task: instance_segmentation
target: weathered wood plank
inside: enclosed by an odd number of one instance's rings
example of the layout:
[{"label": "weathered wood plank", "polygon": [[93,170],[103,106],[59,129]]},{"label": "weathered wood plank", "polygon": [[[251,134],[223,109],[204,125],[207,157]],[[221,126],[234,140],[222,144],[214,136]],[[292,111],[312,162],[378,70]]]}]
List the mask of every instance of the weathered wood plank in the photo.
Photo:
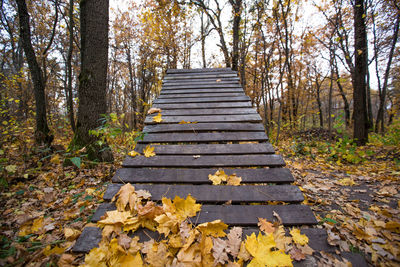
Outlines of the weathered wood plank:
[{"label": "weathered wood plank", "polygon": [[230,68],[195,68],[193,69],[169,69],[165,72],[168,74],[172,74],[179,73],[177,74],[186,73],[195,73],[214,72],[232,72],[236,73],[236,71],[234,71]]},{"label": "weathered wood plank", "polygon": [[[157,155],[220,155],[243,154],[273,154],[275,151],[273,147],[270,143],[258,143],[256,144],[207,144],[185,145],[151,145],[155,148],[154,151]],[[146,144],[137,144],[135,150],[136,151],[141,152],[145,148]]]},{"label": "weathered wood plank", "polygon": [[159,98],[153,101],[154,104],[165,104],[169,103],[173,104],[178,103],[200,103],[221,102],[250,102],[250,98],[248,96],[242,95],[244,96],[228,97],[207,97],[189,98],[185,98],[165,99],[159,99]]},{"label": "weathered wood plank", "polygon": [[[133,184],[136,190],[148,190],[152,195],[152,200],[159,201],[164,197],[173,199],[176,195],[184,199],[190,194],[200,203],[224,203],[231,200],[234,203],[265,202],[268,201],[282,201],[290,203],[302,202],[304,199],[303,194],[297,186],[289,185],[249,185],[233,186],[223,185],[219,186],[211,185],[179,185],[157,184]],[[104,194],[103,200],[110,201],[119,190],[122,184],[110,184]]]},{"label": "weathered wood plank", "polygon": [[175,89],[168,90],[164,90],[164,88],[161,92],[162,95],[177,94],[184,94],[203,93],[216,93],[214,92],[223,93],[243,93],[244,95],[244,92],[242,88],[218,88],[218,90],[217,91],[214,87],[213,89],[187,89],[173,90]]},{"label": "weathered wood plank", "polygon": [[240,80],[240,78],[238,77],[226,77],[224,78],[201,78],[197,79],[179,80],[163,80],[163,85],[165,84],[169,84],[178,83],[185,84],[198,83],[217,82],[217,79],[219,83],[230,82],[232,82],[233,81],[238,83]]},{"label": "weathered wood plank", "polygon": [[165,124],[149,125],[144,127],[143,132],[148,133],[163,133],[167,132],[170,133],[177,132],[175,133],[186,132],[197,133],[203,131],[229,131],[234,133],[238,131],[245,132],[265,132],[263,125],[258,123],[197,123],[195,124]]},{"label": "weathered wood plank", "polygon": [[237,77],[237,74],[233,73],[221,73],[209,74],[207,73],[203,74],[197,73],[193,73],[195,74],[185,75],[179,75],[181,74],[173,75],[169,75],[165,76],[164,80],[174,80],[201,79],[219,79],[224,78]]},{"label": "weathered wood plank", "polygon": [[196,89],[211,89],[218,90],[218,91],[225,88],[241,88],[240,84],[238,82],[234,82],[228,83],[224,82],[226,83],[203,83],[195,84],[193,83],[185,85],[186,84],[167,84],[163,85],[162,90],[164,91],[171,90],[175,90]]},{"label": "weathered wood plank", "polygon": [[98,245],[102,237],[102,229],[97,227],[85,227],[76,242],[72,249],[72,252],[77,253],[85,253],[96,247],[98,247]]},{"label": "weathered wood plank", "polygon": [[281,167],[286,165],[283,159],[280,155],[272,154],[262,154],[260,155],[205,155],[198,157],[178,155],[178,156],[165,155],[155,156],[147,158],[143,156],[138,156],[134,158],[127,156],[123,163],[123,167],[174,167],[256,167],[260,166],[271,167]]},{"label": "weathered wood plank", "polygon": [[203,116],[199,115],[194,117],[195,116],[169,116],[163,117],[161,122],[159,123],[153,121],[153,117],[156,115],[147,116],[145,120],[145,124],[148,125],[155,124],[159,124],[178,123],[182,121],[189,121],[191,120],[197,122],[208,122],[213,123],[222,122],[220,123],[227,122],[263,122],[259,114],[239,114],[237,115],[213,115]]},{"label": "weathered wood plank", "polygon": [[138,142],[141,143],[168,143],[191,142],[218,142],[241,141],[257,141],[261,142],[268,141],[268,136],[263,132],[233,132],[211,133],[178,133],[175,132],[171,133],[150,133],[145,135],[143,139]]},{"label": "weathered wood plank", "polygon": [[238,107],[242,108],[247,107],[252,107],[251,102],[223,102],[217,103],[219,102],[215,102],[211,103],[185,103],[173,104],[169,103],[165,104],[154,104],[153,107],[158,108],[160,108],[164,110],[167,109],[198,109],[219,108],[227,108]]},{"label": "weathered wood plank", "polygon": [[[287,226],[302,225],[315,225],[317,222],[310,207],[303,205],[293,204],[291,205],[214,205],[203,205],[200,212],[195,217],[192,221],[197,221],[198,224],[220,219],[230,226],[250,226],[257,227],[258,218],[263,218],[272,221],[276,220],[273,215],[273,211],[277,212],[281,218],[283,225]],[[108,211],[116,210],[114,203],[104,203],[99,206],[92,218],[92,222],[97,222]],[[247,234],[250,235],[252,229],[249,229]],[[254,228],[254,230],[258,229],[259,228]]]},{"label": "weathered wood plank", "polygon": [[[208,174],[213,174],[219,169],[171,169],[173,168],[165,169],[133,168],[122,168],[117,170],[112,179],[113,182],[118,183],[179,183],[202,184],[209,184],[213,183],[208,179]],[[242,183],[290,183],[294,181],[294,179],[289,169],[283,168],[269,168],[247,169],[232,169],[224,168],[224,172],[228,175],[232,175],[233,173],[242,178]]]},{"label": "weathered wood plank", "polygon": [[[188,109],[162,110],[162,117],[167,116],[192,116],[194,117],[188,121],[196,121],[196,117],[194,116],[201,115],[228,115],[249,114],[257,114],[257,112],[252,108],[228,108],[230,109],[222,108],[217,109],[213,108],[215,109]],[[154,116],[157,114],[153,115]]]},{"label": "weathered wood plank", "polygon": [[235,92],[231,93],[233,92],[224,93],[226,92],[219,93],[221,92],[214,92],[212,93],[201,93],[181,94],[165,94],[161,93],[158,98],[159,99],[166,99],[175,98],[173,99],[180,98],[203,98],[224,97],[240,97],[245,96],[245,94],[241,92],[237,93]]}]

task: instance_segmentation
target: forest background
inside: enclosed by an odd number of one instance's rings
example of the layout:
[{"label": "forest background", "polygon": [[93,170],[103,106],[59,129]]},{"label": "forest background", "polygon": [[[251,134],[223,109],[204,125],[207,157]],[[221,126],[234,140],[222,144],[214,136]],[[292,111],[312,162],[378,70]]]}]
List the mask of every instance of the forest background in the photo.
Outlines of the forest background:
[{"label": "forest background", "polygon": [[[40,206],[44,196],[64,194],[70,214],[59,215],[63,225],[79,218],[83,221],[91,214],[85,214],[82,208],[93,204],[69,201],[89,195],[85,190],[94,187],[102,187],[126,153],[132,150],[136,141],[142,136],[143,121],[150,106],[161,90],[163,76],[168,68],[227,67],[237,70],[243,87],[262,118],[271,141],[288,159],[288,166],[296,169],[306,191],[316,204],[321,198],[313,196],[316,184],[310,185],[305,170],[319,166],[340,181],[350,175],[352,180],[345,185],[371,186],[381,204],[398,210],[398,187],[400,132],[399,108],[400,104],[400,51],[398,45],[400,18],[400,5],[396,0],[336,1],[311,1],[277,0],[273,1],[223,0],[165,1],[160,0],[128,1],[113,5],[110,12],[106,102],[107,111],[90,134],[99,136],[99,142],[110,144],[116,165],[99,163],[88,158],[88,151],[70,145],[76,130],[80,65],[80,8],[77,0],[27,1],[27,9],[30,16],[31,41],[42,75],[45,91],[43,107],[48,130],[44,136],[38,135],[38,103],[35,99],[34,84],[20,38],[17,1],[2,0],[0,22],[0,135],[0,162],[3,215],[16,218],[18,226],[24,225],[33,194],[37,199],[33,206]],[[1,257],[10,260],[17,252],[14,232],[1,235],[5,249]],[[364,43],[356,43],[356,10],[362,2],[361,23],[365,28]],[[52,240],[35,245],[34,241],[22,241],[23,247],[38,252],[57,241]],[[356,238],[352,246],[368,254],[378,249],[365,250],[363,238]],[[400,251],[385,250],[395,259]],[[85,185],[85,177],[100,178]],[[308,16],[319,17],[318,24]],[[359,177],[369,177],[368,182],[361,181]],[[50,180],[58,176],[56,185]],[[358,71],[361,64],[366,72]],[[329,204],[323,212],[333,208]],[[4,223],[6,232],[10,225]]]}]

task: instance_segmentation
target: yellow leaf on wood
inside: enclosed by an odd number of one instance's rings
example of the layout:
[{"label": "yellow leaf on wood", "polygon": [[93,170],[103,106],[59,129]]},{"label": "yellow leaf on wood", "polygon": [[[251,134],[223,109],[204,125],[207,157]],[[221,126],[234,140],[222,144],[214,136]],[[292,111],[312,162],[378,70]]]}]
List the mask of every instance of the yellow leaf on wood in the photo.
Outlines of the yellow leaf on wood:
[{"label": "yellow leaf on wood", "polygon": [[222,181],[227,181],[228,176],[227,176],[223,170],[219,170],[214,174],[209,174],[208,176],[209,180],[213,182],[213,185],[218,185],[222,183]]},{"label": "yellow leaf on wood", "polygon": [[152,157],[156,155],[154,151],[155,148],[150,146],[151,145],[147,145],[143,151],[144,156],[147,157]]},{"label": "yellow leaf on wood", "polygon": [[159,113],[157,115],[153,117],[153,122],[161,123],[159,122],[163,121],[162,116],[162,115],[163,114]]},{"label": "yellow leaf on wood", "polygon": [[224,223],[220,220],[214,220],[214,221],[201,224],[196,227],[202,234],[206,236],[210,235],[214,237],[222,237],[226,236],[226,233],[223,231],[226,230],[228,227],[228,225]]},{"label": "yellow leaf on wood", "polygon": [[267,219],[262,218],[258,218],[259,222],[258,221],[258,225],[261,231],[268,234],[272,233],[276,230],[275,229],[274,225],[266,220]]},{"label": "yellow leaf on wood", "polygon": [[132,157],[135,157],[141,154],[133,150],[129,152],[128,155]]},{"label": "yellow leaf on wood", "polygon": [[305,234],[301,234],[300,231],[300,229],[293,228],[290,232],[291,236],[292,236],[293,240],[296,244],[302,245],[306,245],[308,242],[309,241],[307,236]]},{"label": "yellow leaf on wood", "polygon": [[237,176],[235,175],[237,174],[232,174],[234,175],[229,175],[227,179],[227,185],[239,186],[242,180],[242,178]]},{"label": "yellow leaf on wood", "polygon": [[64,228],[64,234],[65,238],[69,241],[72,241],[76,239],[81,233],[81,231],[75,229],[69,228]]}]

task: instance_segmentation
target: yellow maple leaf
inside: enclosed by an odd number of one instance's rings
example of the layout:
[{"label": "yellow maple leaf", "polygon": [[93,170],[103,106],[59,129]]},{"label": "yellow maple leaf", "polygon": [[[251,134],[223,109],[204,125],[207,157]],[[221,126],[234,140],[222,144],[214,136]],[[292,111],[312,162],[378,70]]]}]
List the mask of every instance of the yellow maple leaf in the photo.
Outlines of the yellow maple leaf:
[{"label": "yellow maple leaf", "polygon": [[124,255],[121,257],[120,257],[118,262],[120,265],[121,266],[135,266],[139,267],[143,266],[143,263],[140,252],[138,252],[134,255],[130,254]]},{"label": "yellow maple leaf", "polygon": [[150,145],[147,145],[143,151],[144,156],[147,157],[152,157],[156,155],[154,151],[155,147],[151,147]]},{"label": "yellow maple leaf", "polygon": [[195,122],[185,121],[183,120],[178,123],[179,124],[195,124],[198,122],[193,121]]},{"label": "yellow maple leaf", "polygon": [[237,176],[235,175],[237,174],[232,174],[234,175],[229,175],[227,179],[227,185],[239,186],[242,180],[242,178]]},{"label": "yellow maple leaf", "polygon": [[106,225],[123,224],[121,225],[125,224],[132,215],[131,214],[129,211],[123,211],[123,212],[116,210],[112,210],[114,211],[109,211],[105,214],[108,216],[104,219],[97,222],[99,223],[97,223],[100,227],[104,227]]},{"label": "yellow maple leaf", "polygon": [[196,227],[204,236],[206,236],[210,235],[214,237],[222,237],[226,236],[226,233],[223,231],[226,230],[228,227],[228,225],[224,223],[220,220],[214,220],[214,221],[201,224]]},{"label": "yellow maple leaf", "polygon": [[252,235],[248,236],[245,242],[246,249],[253,257],[252,261],[247,265],[251,267],[258,266],[293,266],[289,255],[285,254],[282,250],[275,251],[271,251],[272,248],[276,247],[276,244],[274,240],[274,236],[272,234],[264,235],[260,233],[256,236],[253,232]]},{"label": "yellow maple leaf", "polygon": [[107,248],[103,246],[99,246],[101,247],[96,247],[91,250],[85,257],[85,266],[90,267],[107,267],[106,260],[107,252]]},{"label": "yellow maple leaf", "polygon": [[222,183],[222,181],[226,181],[228,177],[223,170],[219,170],[214,174],[209,174],[208,177],[211,182],[212,180],[213,185],[218,185]]},{"label": "yellow maple leaf", "polygon": [[165,235],[166,236],[168,236],[171,231],[175,234],[178,230],[178,226],[180,222],[181,222],[179,218],[173,214],[169,213],[165,214],[164,214],[157,216],[154,220],[158,223],[157,230],[158,232]]},{"label": "yellow maple leaf", "polygon": [[162,114],[160,112],[155,116],[153,118],[153,122],[161,123],[159,122],[163,121],[162,116]]},{"label": "yellow maple leaf", "polygon": [[195,199],[189,194],[186,199],[183,199],[178,196],[175,196],[173,203],[176,209],[176,212],[178,215],[182,220],[182,221],[189,217],[191,217],[195,216],[197,212],[201,210],[201,204],[196,204],[196,199]]},{"label": "yellow maple leaf", "polygon": [[292,237],[294,242],[297,244],[301,245],[305,245],[307,244],[309,240],[307,236],[305,234],[301,234],[300,231],[300,229],[292,228],[294,229],[291,229],[290,233]]},{"label": "yellow maple leaf", "polygon": [[132,157],[135,157],[141,154],[133,150],[129,152],[128,155]]}]

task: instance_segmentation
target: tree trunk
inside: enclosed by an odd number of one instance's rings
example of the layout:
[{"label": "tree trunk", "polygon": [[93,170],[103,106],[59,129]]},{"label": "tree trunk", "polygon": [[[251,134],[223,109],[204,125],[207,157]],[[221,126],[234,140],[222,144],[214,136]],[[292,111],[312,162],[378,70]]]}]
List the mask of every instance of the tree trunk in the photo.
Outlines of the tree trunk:
[{"label": "tree trunk", "polygon": [[31,41],[31,33],[30,28],[29,15],[26,4],[25,0],[17,0],[20,31],[20,36],[22,41],[22,45],[26,56],[33,83],[35,100],[36,104],[36,124],[35,139],[38,144],[45,144],[50,145],[53,139],[53,135],[50,135],[50,131],[47,122],[46,108],[45,93],[45,84],[43,76],[42,71],[37,61],[36,57]]},{"label": "tree trunk", "polygon": [[395,23],[393,37],[391,47],[389,54],[385,72],[384,77],[384,83],[382,87],[382,90],[379,96],[379,107],[376,120],[376,128],[379,129],[379,123],[380,125],[380,130],[383,134],[384,130],[384,114],[386,99],[386,94],[389,76],[391,64],[395,50],[398,37],[400,22],[400,15],[398,15]]},{"label": "tree trunk", "polygon": [[355,58],[355,64],[354,66],[355,70],[353,74],[353,92],[354,110],[353,114],[354,128],[353,136],[358,146],[359,145],[365,145],[368,140],[368,126],[367,107],[366,84],[367,62],[367,40],[366,27],[364,17],[365,13],[364,6],[364,0],[356,0],[353,7],[354,15],[354,30],[355,34],[354,38]]},{"label": "tree trunk", "polygon": [[238,71],[239,57],[239,34],[241,17],[242,1],[243,0],[231,0],[229,1],[232,7],[233,17],[233,26],[232,31],[233,35],[232,52],[232,70]]},{"label": "tree trunk", "polygon": [[108,47],[108,32],[109,0],[86,0],[80,2],[81,43],[81,72],[79,76],[79,103],[76,132],[74,139],[75,145],[79,147],[86,147],[88,154],[90,160],[113,161],[112,153],[107,144],[100,144],[98,138],[88,132],[101,126],[101,118],[107,111],[106,91],[107,83]]},{"label": "tree trunk", "polygon": [[206,28],[204,24],[204,14],[202,11],[201,16],[201,48],[202,58],[203,68],[206,68],[207,66],[205,52],[205,46],[206,32],[205,34]]},{"label": "tree trunk", "polygon": [[69,35],[69,44],[67,56],[67,76],[68,74],[67,81],[68,79],[67,86],[66,94],[67,102],[67,108],[70,121],[71,127],[74,133],[76,131],[75,126],[74,112],[73,105],[72,79],[72,65],[73,43],[73,39],[74,21],[73,14],[74,6],[74,2],[73,0],[69,0],[69,31],[68,29]]}]

